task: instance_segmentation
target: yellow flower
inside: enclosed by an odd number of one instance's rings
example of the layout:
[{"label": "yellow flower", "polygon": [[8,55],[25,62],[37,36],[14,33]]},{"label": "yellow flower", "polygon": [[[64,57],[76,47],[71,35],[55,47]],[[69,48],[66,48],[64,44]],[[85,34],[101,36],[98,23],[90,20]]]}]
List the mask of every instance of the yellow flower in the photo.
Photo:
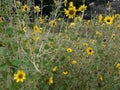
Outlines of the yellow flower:
[{"label": "yellow flower", "polygon": [[34,29],[34,33],[36,33],[40,32],[40,30],[38,26],[36,25],[32,28]]},{"label": "yellow flower", "polygon": [[18,84],[18,82],[22,82],[26,79],[26,75],[25,72],[21,71],[23,70],[17,70],[19,71],[15,74],[14,75],[14,81],[15,79]]},{"label": "yellow flower", "polygon": [[63,71],[63,74],[66,75],[68,74],[68,71]]},{"label": "yellow flower", "polygon": [[74,21],[73,23],[72,21],[69,26],[70,27],[74,27],[75,25]]},{"label": "yellow flower", "polygon": [[83,43],[82,45],[86,47],[88,47],[88,43]]},{"label": "yellow flower", "polygon": [[40,7],[38,6],[34,6],[34,12],[38,12],[39,14],[40,10]]},{"label": "yellow flower", "polygon": [[75,22],[78,21],[82,21],[83,17],[81,16],[77,16],[74,20]]},{"label": "yellow flower", "polygon": [[116,66],[116,68],[120,70],[120,64],[119,62]]},{"label": "yellow flower", "polygon": [[83,11],[87,10],[87,6],[83,4],[84,5],[81,5],[78,9],[78,11],[85,12]]},{"label": "yellow flower", "polygon": [[44,23],[44,19],[41,17],[39,17],[39,23],[42,24]]},{"label": "yellow flower", "polygon": [[103,78],[101,74],[99,77],[99,81],[100,79],[102,82]]},{"label": "yellow flower", "polygon": [[74,60],[70,63],[75,64],[78,62],[75,60]]},{"label": "yellow flower", "polygon": [[21,2],[20,1],[16,1],[16,6],[19,8],[21,6]]},{"label": "yellow flower", "polygon": [[103,17],[101,13],[98,18],[98,22],[102,22]]},{"label": "yellow flower", "polygon": [[51,85],[53,84],[53,77],[51,76],[48,81],[48,84]]},{"label": "yellow flower", "polygon": [[25,5],[22,7],[22,11],[25,12],[30,12],[30,10],[29,6]]},{"label": "yellow flower", "polygon": [[102,36],[102,33],[98,31],[96,31],[96,35],[99,37]]},{"label": "yellow flower", "polygon": [[112,34],[111,37],[113,39],[115,39],[116,34]]},{"label": "yellow flower", "polygon": [[115,18],[120,19],[120,14],[115,14]]},{"label": "yellow flower", "polygon": [[67,1],[68,0],[64,0],[64,5],[66,8]]},{"label": "yellow flower", "polygon": [[4,20],[4,18],[2,17],[0,17],[0,22],[3,22]]},{"label": "yellow flower", "polygon": [[88,47],[86,50],[87,54],[89,55],[93,55],[94,52],[93,52],[92,48]]},{"label": "yellow flower", "polygon": [[76,15],[76,11],[77,11],[75,6],[71,7],[69,7],[67,11],[67,9],[64,9],[64,11],[66,15],[68,18],[72,18]]},{"label": "yellow flower", "polygon": [[38,36],[37,38],[36,36],[35,41],[38,42],[40,38]]},{"label": "yellow flower", "polygon": [[56,25],[56,20],[51,20],[49,23],[49,25],[54,26]]},{"label": "yellow flower", "polygon": [[106,16],[104,19],[105,23],[109,25],[113,24],[114,17],[112,16],[113,17],[109,16]]},{"label": "yellow flower", "polygon": [[27,27],[23,27],[23,31],[26,32],[27,32]]},{"label": "yellow flower", "polygon": [[86,23],[86,25],[89,25],[91,21],[89,20],[87,20]]},{"label": "yellow flower", "polygon": [[54,66],[52,70],[54,72],[56,72],[57,68],[57,66]]},{"label": "yellow flower", "polygon": [[72,48],[67,48],[67,52],[70,53],[72,52]]},{"label": "yellow flower", "polygon": [[61,20],[62,22],[62,18],[58,18],[59,23]]}]

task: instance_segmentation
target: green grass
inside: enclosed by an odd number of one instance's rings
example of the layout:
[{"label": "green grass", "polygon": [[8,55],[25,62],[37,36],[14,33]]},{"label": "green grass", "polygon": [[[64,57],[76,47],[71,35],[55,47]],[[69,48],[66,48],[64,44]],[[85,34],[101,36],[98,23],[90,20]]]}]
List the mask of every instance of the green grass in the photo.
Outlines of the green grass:
[{"label": "green grass", "polygon": [[[0,21],[0,90],[120,90],[120,66],[116,67],[117,64],[120,64],[120,14],[116,15],[113,24],[107,25],[104,21],[98,22],[98,14],[93,19],[89,21],[85,20],[80,20],[82,21],[77,20],[78,16],[74,18],[72,23],[64,18],[57,18],[57,10],[60,11],[58,7],[55,12],[51,16],[47,18],[42,16],[44,23],[40,22],[39,16],[35,15],[35,22],[29,22],[29,13],[21,11],[22,5],[17,9],[15,2],[13,4],[13,0],[2,0],[0,3],[4,6],[0,6],[0,18],[3,17],[3,20]],[[14,74],[19,70],[23,70],[26,75],[26,79],[22,82],[17,83],[14,79]],[[36,24],[39,27],[41,32],[32,33],[35,31],[33,29]],[[90,47],[94,54],[90,55],[85,51]],[[16,10],[16,14],[11,10],[11,6],[15,6]],[[50,77],[53,77],[53,83],[49,84],[48,82]],[[72,49],[72,52],[67,52],[68,47]],[[55,66],[57,66],[57,68],[54,72],[52,71]],[[63,72],[68,71],[68,74],[64,75]],[[6,20],[5,16],[9,18],[9,20]],[[28,2],[28,6],[32,5]],[[76,61],[76,64],[71,62]],[[99,31],[99,34],[95,33]]]}]

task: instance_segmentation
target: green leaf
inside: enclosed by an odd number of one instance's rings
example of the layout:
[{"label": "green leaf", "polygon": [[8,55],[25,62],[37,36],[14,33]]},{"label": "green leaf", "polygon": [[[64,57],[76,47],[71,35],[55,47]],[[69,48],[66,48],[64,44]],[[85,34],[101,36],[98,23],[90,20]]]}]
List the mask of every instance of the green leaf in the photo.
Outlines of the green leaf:
[{"label": "green leaf", "polygon": [[6,33],[10,36],[12,36],[13,32],[13,28],[12,27],[8,27],[6,30]]},{"label": "green leaf", "polygon": [[6,48],[4,47],[0,47],[0,56],[4,56],[6,53]]},{"label": "green leaf", "polygon": [[38,54],[39,53],[39,49],[35,49],[35,53]]},{"label": "green leaf", "polygon": [[44,47],[44,49],[49,49],[50,48],[49,45],[46,44]]},{"label": "green leaf", "polygon": [[20,65],[22,64],[20,59],[16,60],[14,60],[10,63],[13,63],[11,64],[18,67],[22,66]]},{"label": "green leaf", "polygon": [[3,71],[7,69],[7,67],[6,63],[4,63],[0,65],[0,71]]}]

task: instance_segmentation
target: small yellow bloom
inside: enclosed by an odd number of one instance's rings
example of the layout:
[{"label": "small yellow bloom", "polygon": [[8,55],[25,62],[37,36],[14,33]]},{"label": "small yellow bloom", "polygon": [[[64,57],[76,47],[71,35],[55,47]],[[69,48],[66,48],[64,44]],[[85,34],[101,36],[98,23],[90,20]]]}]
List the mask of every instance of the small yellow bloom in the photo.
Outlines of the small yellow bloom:
[{"label": "small yellow bloom", "polygon": [[74,27],[75,25],[74,21],[73,23],[72,21],[69,26],[70,27]]},{"label": "small yellow bloom", "polygon": [[62,18],[58,18],[58,21],[62,21]]},{"label": "small yellow bloom", "polygon": [[82,21],[83,19],[83,17],[82,16],[78,16],[77,17],[76,16],[74,20],[75,22],[78,21]]},{"label": "small yellow bloom", "polygon": [[70,63],[75,64],[78,62],[75,60],[74,60]]},{"label": "small yellow bloom", "polygon": [[102,36],[102,33],[98,31],[96,31],[96,35],[99,37]]},{"label": "small yellow bloom", "polygon": [[35,41],[38,42],[40,38],[38,36],[37,38],[36,36]]},{"label": "small yellow bloom", "polygon": [[57,68],[57,66],[54,66],[52,70],[54,72],[56,72]]},{"label": "small yellow bloom", "polygon": [[104,19],[105,23],[109,25],[113,24],[114,16],[106,16]]},{"label": "small yellow bloom", "polygon": [[49,23],[49,25],[54,26],[57,24],[56,21],[57,20],[51,20]]},{"label": "small yellow bloom", "polygon": [[83,4],[84,5],[81,5],[78,9],[78,11],[85,12],[83,11],[87,10],[87,6]]},{"label": "small yellow bloom", "polygon": [[67,1],[68,0],[64,0],[64,5],[66,8]]},{"label": "small yellow bloom", "polygon": [[4,18],[2,17],[0,17],[0,22],[3,22],[4,20]]},{"label": "small yellow bloom", "polygon": [[102,82],[103,78],[101,74],[99,77],[99,81],[100,79]]},{"label": "small yellow bloom", "polygon": [[21,71],[23,70],[18,70],[16,74],[14,74],[14,81],[15,79],[18,84],[18,82],[22,82],[26,79],[26,75],[25,72]]},{"label": "small yellow bloom", "polygon": [[115,18],[120,19],[120,14],[115,14]]},{"label": "small yellow bloom", "polygon": [[53,84],[53,77],[51,76],[48,81],[48,84],[51,85]]},{"label": "small yellow bloom", "polygon": [[68,71],[63,71],[63,74],[66,75],[68,74]]},{"label": "small yellow bloom", "polygon": [[88,47],[88,43],[83,43],[82,45],[86,47]]},{"label": "small yellow bloom", "polygon": [[27,27],[23,27],[23,31],[26,32],[27,32]]},{"label": "small yellow bloom", "polygon": [[34,33],[42,33],[42,28],[40,28],[36,25],[33,27]]},{"label": "small yellow bloom", "polygon": [[72,52],[72,48],[67,48],[67,52],[70,53]]},{"label": "small yellow bloom", "polygon": [[34,32],[39,32],[39,29],[37,25],[35,25],[34,28]]},{"label": "small yellow bloom", "polygon": [[120,64],[119,62],[116,66],[116,68],[120,70]]},{"label": "small yellow bloom", "polygon": [[21,6],[21,2],[20,1],[16,1],[16,6],[19,8]]},{"label": "small yellow bloom", "polygon": [[66,9],[64,9],[64,11],[67,17],[70,18],[74,18],[76,14],[77,10],[75,6],[74,7],[72,2],[70,2],[69,5],[68,10]]},{"label": "small yellow bloom", "polygon": [[87,20],[86,23],[86,25],[89,25],[91,21],[92,20]]},{"label": "small yellow bloom", "polygon": [[102,14],[100,14],[98,18],[98,22],[102,22],[103,18]]},{"label": "small yellow bloom", "polygon": [[93,55],[94,52],[93,52],[92,48],[88,47],[86,50],[87,54],[89,55]]},{"label": "small yellow bloom", "polygon": [[34,12],[40,13],[38,12],[40,12],[40,7],[38,6],[34,6]]},{"label": "small yellow bloom", "polygon": [[44,23],[44,19],[41,17],[39,17],[39,23],[42,24]]},{"label": "small yellow bloom", "polygon": [[22,11],[25,12],[30,12],[30,10],[29,6],[25,5],[22,7]]},{"label": "small yellow bloom", "polygon": [[115,39],[116,34],[112,34],[111,37],[113,39]]}]

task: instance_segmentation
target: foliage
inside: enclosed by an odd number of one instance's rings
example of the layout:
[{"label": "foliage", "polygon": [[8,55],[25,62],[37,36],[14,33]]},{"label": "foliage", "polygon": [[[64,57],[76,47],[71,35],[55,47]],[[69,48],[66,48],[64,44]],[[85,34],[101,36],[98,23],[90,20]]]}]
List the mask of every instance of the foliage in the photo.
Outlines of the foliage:
[{"label": "foliage", "polygon": [[[119,48],[120,42],[120,14],[114,14],[109,13],[109,15],[96,15],[90,20],[83,20],[84,11],[79,14],[81,15],[76,15],[76,13],[72,19],[65,19],[68,17],[57,17],[57,13],[59,10],[59,6],[49,17],[45,16],[39,15],[40,9],[43,7],[38,8],[34,13],[35,22],[30,22],[29,12],[25,11],[27,9],[22,10],[24,5],[19,2],[15,0],[2,0],[2,4],[0,8],[3,11],[0,11],[0,70],[0,90],[119,90],[120,88],[120,54],[119,56],[120,50],[120,46]],[[31,7],[31,2],[26,3],[26,7]],[[14,7],[15,11],[14,10],[10,7]],[[22,76],[18,76],[21,74]]]}]

